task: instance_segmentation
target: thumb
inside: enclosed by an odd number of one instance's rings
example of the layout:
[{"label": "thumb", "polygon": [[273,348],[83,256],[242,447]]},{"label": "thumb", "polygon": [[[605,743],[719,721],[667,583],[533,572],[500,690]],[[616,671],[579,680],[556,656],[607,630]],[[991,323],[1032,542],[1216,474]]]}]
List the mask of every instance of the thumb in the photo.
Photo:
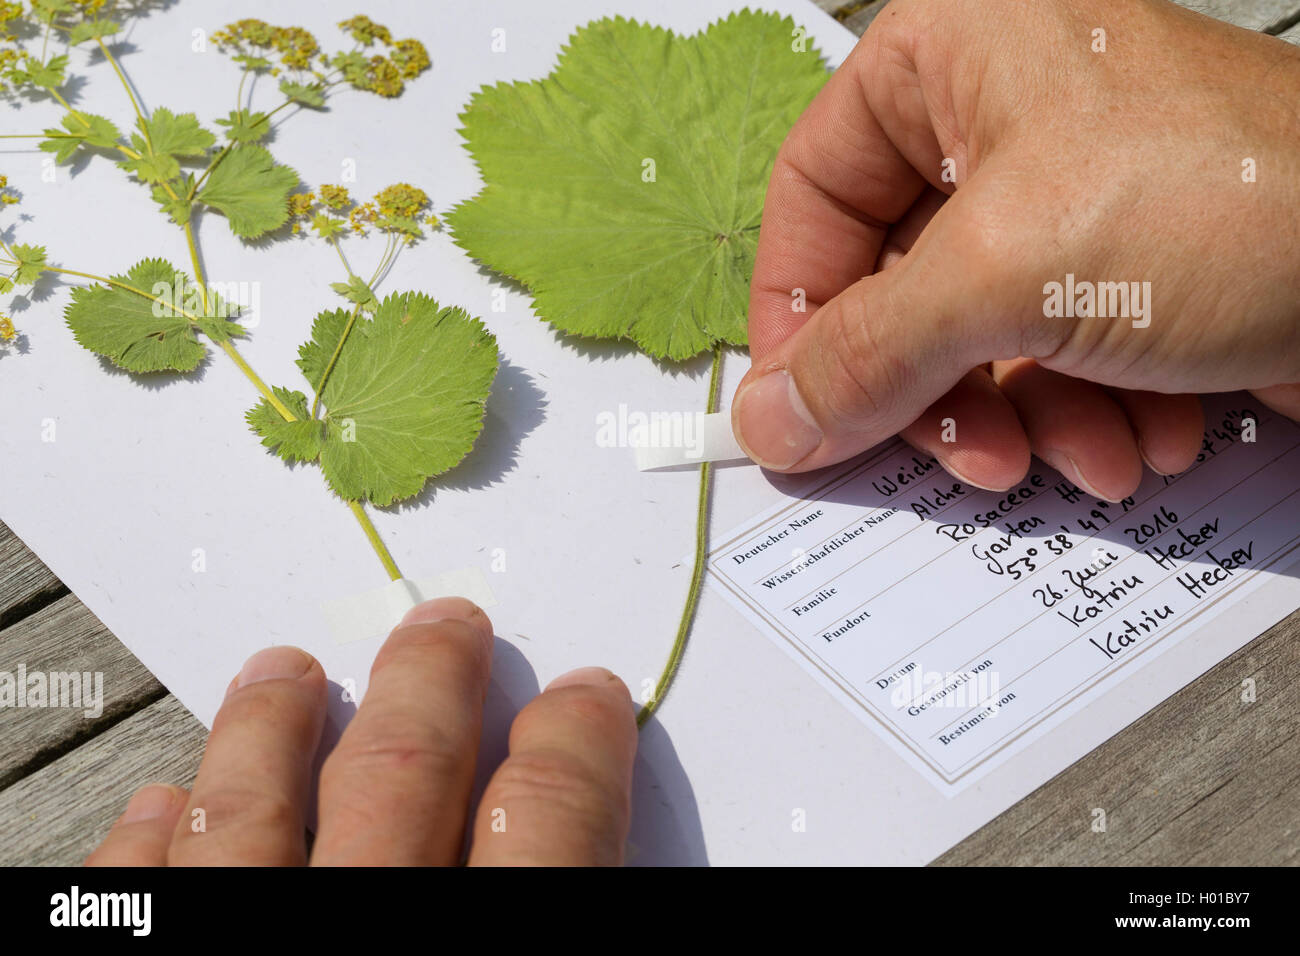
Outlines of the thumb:
[{"label": "thumb", "polygon": [[1006,274],[1007,251],[991,247],[997,238],[982,234],[955,243],[941,236],[943,209],[914,248],[894,266],[860,280],[819,308],[801,328],[767,354],[742,380],[733,402],[732,421],[737,440],[754,461],[770,470],[802,472],[844,461],[906,428],[975,366],[994,359],[1020,355],[1024,310],[1013,306],[1042,301],[1023,288],[1023,279]]}]

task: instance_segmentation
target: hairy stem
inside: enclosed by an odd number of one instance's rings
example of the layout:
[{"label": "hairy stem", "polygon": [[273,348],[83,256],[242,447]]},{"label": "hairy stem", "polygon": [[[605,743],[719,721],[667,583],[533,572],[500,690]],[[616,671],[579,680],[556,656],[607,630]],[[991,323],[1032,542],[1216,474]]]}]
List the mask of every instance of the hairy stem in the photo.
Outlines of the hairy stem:
[{"label": "hairy stem", "polygon": [[[643,706],[636,718],[637,727],[642,727],[657,710],[666,696],[683,656],[693,623],[706,567],[708,534],[709,503],[712,469],[710,462],[700,464],[700,478],[696,520],[696,534],[694,562],[688,591],[676,636],[668,660],[649,700]],[[719,389],[722,352],[720,345],[715,347],[711,371],[706,413],[716,411]]]}]

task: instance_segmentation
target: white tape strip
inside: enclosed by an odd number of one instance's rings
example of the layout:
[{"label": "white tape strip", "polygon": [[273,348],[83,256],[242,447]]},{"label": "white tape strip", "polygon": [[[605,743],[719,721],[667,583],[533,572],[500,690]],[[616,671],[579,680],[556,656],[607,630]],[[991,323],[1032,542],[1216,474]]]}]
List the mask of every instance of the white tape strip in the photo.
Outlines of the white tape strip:
[{"label": "white tape strip", "polygon": [[635,447],[636,468],[644,471],[721,461],[748,460],[747,456],[736,441],[732,430],[730,412],[719,412],[710,414],[691,416],[691,427],[672,436],[673,440],[657,445],[650,443]]},{"label": "white tape strip", "polygon": [[323,602],[321,608],[336,644],[343,644],[387,635],[410,608],[424,601],[443,596],[462,596],[483,608],[495,606],[497,602],[483,573],[478,567],[466,567],[425,579],[415,580],[403,578],[371,591]]}]

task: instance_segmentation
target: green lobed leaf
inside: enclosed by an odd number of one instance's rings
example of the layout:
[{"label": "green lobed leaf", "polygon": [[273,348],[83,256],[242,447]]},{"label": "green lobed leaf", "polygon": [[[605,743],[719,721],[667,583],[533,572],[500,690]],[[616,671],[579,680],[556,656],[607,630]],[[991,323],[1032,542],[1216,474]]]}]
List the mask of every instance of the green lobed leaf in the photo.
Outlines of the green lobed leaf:
[{"label": "green lobed leaf", "polygon": [[[160,106],[143,123],[137,122],[137,127],[142,133],[147,125],[150,142],[154,152],[184,157],[202,155],[217,142],[214,134],[202,128],[195,113],[176,114]],[[137,151],[147,151],[148,144],[140,134],[132,134],[132,141]]]},{"label": "green lobed leaf", "polygon": [[[428,479],[452,468],[469,452],[482,427],[485,404],[498,364],[496,341],[479,321],[458,308],[443,308],[426,295],[402,292],[382,300],[373,319],[357,316],[321,392],[326,428],[319,461],[329,486],[345,500],[368,500],[381,507],[418,494]],[[322,312],[313,324],[312,339],[301,347],[298,364],[313,390],[322,378],[352,316],[348,309]]]},{"label": "green lobed leaf", "polygon": [[197,338],[196,329],[208,332],[219,341],[243,330],[225,315],[230,309],[216,296],[210,296],[207,317],[199,305],[199,292],[186,275],[161,259],[147,259],[136,264],[124,275],[111,277],[118,285],[96,285],[75,288],[64,316],[78,343],[130,372],[191,371],[202,362],[207,349]]},{"label": "green lobed leaf", "polygon": [[16,68],[10,71],[9,78],[16,84],[29,83],[47,89],[56,89],[63,85],[68,61],[67,54],[53,57],[45,63],[31,56],[25,57],[22,68]]},{"label": "green lobed leaf", "polygon": [[745,345],[748,291],[767,181],[781,140],[829,76],[813,45],[792,43],[793,19],[745,10],[688,37],[621,18],[597,20],[575,32],[550,75],[541,81],[499,84],[479,90],[462,115],[462,135],[481,172],[486,188],[449,215],[455,241],[479,261],[529,287],[539,316],[561,330],[583,336],[630,339],[653,357],[683,360],[721,343]]},{"label": "green lobed leaf", "polygon": [[27,285],[34,284],[47,266],[47,253],[45,247],[23,244],[15,244],[10,247],[17,261],[17,266],[12,278],[13,284],[18,285]]},{"label": "green lobed leaf", "polygon": [[314,215],[311,221],[311,226],[321,238],[328,239],[334,238],[346,231],[346,227],[341,220],[326,213],[322,212]]},{"label": "green lobed leaf", "polygon": [[325,423],[318,419],[310,419],[306,396],[302,393],[278,387],[272,387],[273,394],[296,416],[297,421],[288,421],[265,398],[248,411],[245,417],[252,430],[262,438],[262,443],[287,462],[314,461],[319,457],[324,442]]},{"label": "green lobed leaf", "polygon": [[179,162],[172,156],[167,154],[150,154],[146,152],[137,158],[128,158],[119,162],[119,166],[133,174],[144,183],[153,184],[160,184],[168,182],[180,174]]},{"label": "green lobed leaf", "polygon": [[379,303],[372,289],[358,276],[352,274],[347,282],[339,282],[331,283],[332,290],[358,305],[366,312],[374,312]]},{"label": "green lobed leaf", "polygon": [[68,44],[74,46],[91,39],[101,38],[115,34],[120,31],[120,24],[110,20],[84,20],[75,24],[69,32],[68,39]]},{"label": "green lobed leaf", "polygon": [[269,151],[257,145],[242,145],[234,148],[213,169],[206,184],[195,198],[226,215],[232,232],[243,238],[255,238],[284,224],[289,218],[288,195],[298,182],[298,176],[290,167],[276,164]]},{"label": "green lobed leaf", "polygon": [[176,194],[175,198],[161,185],[155,185],[151,192],[152,197],[175,224],[183,226],[189,220],[192,210],[192,201],[185,198],[193,182],[192,174],[186,180],[181,189],[173,189]]},{"label": "green lobed leaf", "polygon": [[215,120],[217,124],[226,127],[226,136],[230,141],[242,143],[254,143],[266,137],[270,130],[269,117],[263,112],[250,113],[247,109],[232,110],[227,118]]},{"label": "green lobed leaf", "polygon": [[325,94],[323,85],[319,83],[304,84],[282,79],[279,86],[281,92],[290,100],[303,106],[316,109],[323,109],[325,105]]}]

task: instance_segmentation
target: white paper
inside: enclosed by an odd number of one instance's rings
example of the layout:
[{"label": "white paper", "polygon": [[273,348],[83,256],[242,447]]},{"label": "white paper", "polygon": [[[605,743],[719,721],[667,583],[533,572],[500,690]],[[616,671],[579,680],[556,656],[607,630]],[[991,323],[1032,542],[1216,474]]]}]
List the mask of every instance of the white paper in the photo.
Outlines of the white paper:
[{"label": "white paper", "polygon": [[1170,649],[1192,630],[1232,611],[1238,601],[1295,561],[1300,547],[1300,427],[1241,395],[1212,397],[1201,456],[1189,471],[1169,479],[1149,473],[1135,494],[1121,503],[1099,502],[1039,462],[1009,493],[991,493],[957,482],[930,457],[895,441],[795,500],[721,537],[709,563],[720,592],[945,793],[969,786],[1115,686],[1126,671]]},{"label": "white paper", "polygon": [[[249,655],[271,643],[293,643],[318,656],[333,682],[363,691],[379,638],[335,645],[321,603],[385,585],[387,577],[347,509],[330,495],[316,468],[288,468],[263,449],[242,418],[258,396],[221,354],[190,379],[143,382],[113,371],[76,345],[61,318],[69,288],[42,284],[30,306],[14,315],[28,350],[0,357],[0,516],[200,720],[210,724],[229,681]],[[705,407],[709,359],[666,368],[618,344],[576,343],[535,318],[527,295],[483,272],[442,233],[402,253],[380,291],[423,290],[485,319],[504,354],[482,434],[470,458],[411,505],[373,515],[402,573],[417,580],[467,566],[480,569],[500,603],[490,613],[498,637],[480,763],[487,770],[504,756],[510,719],[548,681],[575,666],[607,665],[639,696],[661,671],[675,632],[690,569],[677,559],[693,542],[698,477],[693,470],[637,473],[626,449],[598,443],[598,421],[624,404],[649,411]],[[631,840],[635,863],[923,863],[936,856],[1300,604],[1300,590],[1289,577],[1260,589],[1240,604],[1229,623],[1202,629],[951,800],[945,797],[710,588],[702,598],[689,648],[669,698],[640,738]],[[544,77],[575,25],[615,12],[691,33],[742,4],[715,0],[577,0],[401,3],[370,0],[366,12],[398,35],[423,38],[435,65],[395,100],[341,93],[324,115],[306,111],[279,123],[270,148],[308,183],[335,182],[355,168],[357,195],[403,180],[428,188],[439,213],[478,192],[480,179],[456,132],[464,104],[483,83]],[[183,237],[109,160],[97,156],[45,183],[39,150],[5,146],[0,165],[23,194],[23,221],[0,218],[17,241],[44,243],[58,265],[107,275],[149,255],[187,262]],[[209,44],[199,53],[195,33],[247,16],[305,25],[328,43],[356,6],[343,0],[266,4],[257,0],[185,0],[132,24],[122,63],[148,107],[195,111],[208,123],[233,108],[239,71]],[[270,383],[303,387],[294,360],[316,312],[341,303],[327,285],[342,278],[334,253],[311,239],[245,248],[215,215],[197,223],[206,267],[212,279],[256,283],[259,321],[241,351]],[[727,529],[768,509],[802,484],[746,467],[717,470],[712,526]],[[133,116],[109,66],[78,49],[69,69],[87,77],[76,105],[130,128]],[[834,63],[846,56],[856,38],[804,0],[769,0],[762,7],[792,12]],[[50,103],[4,108],[6,133],[56,126],[62,111]],[[723,359],[724,406],[746,367],[734,352]],[[364,267],[378,259],[376,245],[345,240],[345,251]],[[341,727],[354,709],[340,687],[331,702],[331,723]],[[275,105],[273,85],[258,82],[256,105]],[[491,52],[497,29],[505,30],[506,51]]]}]

